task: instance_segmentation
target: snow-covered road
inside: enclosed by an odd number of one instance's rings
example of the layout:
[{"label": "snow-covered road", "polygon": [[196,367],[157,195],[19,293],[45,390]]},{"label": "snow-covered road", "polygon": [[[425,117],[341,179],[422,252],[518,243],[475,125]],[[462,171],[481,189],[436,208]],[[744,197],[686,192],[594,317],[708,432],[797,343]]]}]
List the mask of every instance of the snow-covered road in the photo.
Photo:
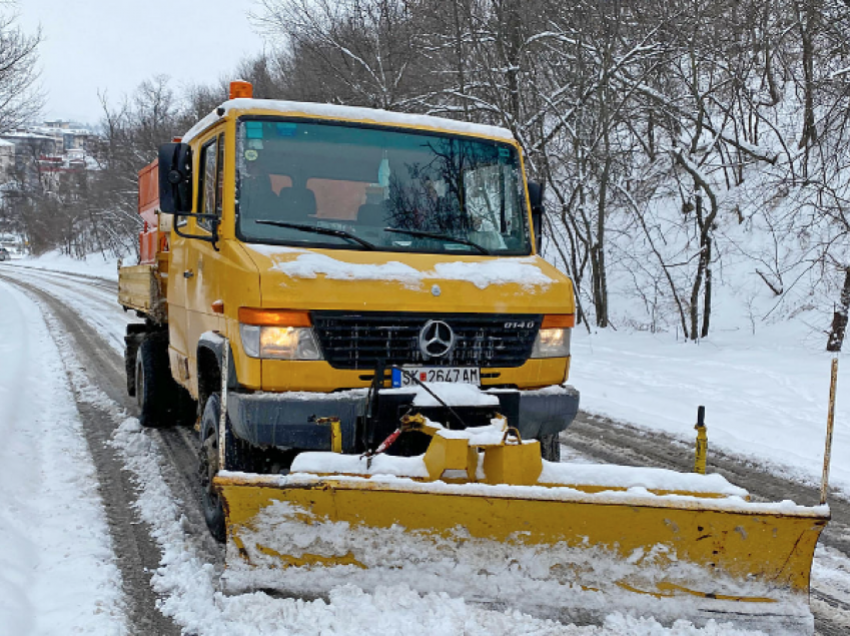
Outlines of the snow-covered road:
[{"label": "snow-covered road", "polygon": [[[127,412],[128,400],[121,395],[123,334],[126,323],[135,319],[116,306],[114,282],[74,274],[47,273],[17,267],[0,269],[0,347],[5,365],[0,369],[0,426],[5,437],[0,449],[0,484],[14,484],[0,495],[0,625],[14,625],[10,634],[65,634],[76,624],[82,633],[170,633],[171,628],[189,634],[561,634],[599,635],[628,634],[744,634],[740,630],[712,625],[700,630],[684,623],[664,628],[653,619],[610,615],[603,626],[575,626],[480,607],[446,595],[418,595],[403,587],[381,588],[370,594],[349,586],[335,589],[327,600],[310,601],[272,597],[262,592],[226,596],[219,590],[220,560],[199,519],[191,487],[184,483],[191,471],[175,469],[191,450],[191,432],[143,431]],[[839,550],[820,551],[815,568],[816,586],[821,582],[824,610],[823,633],[841,633],[845,624],[842,603],[850,603],[850,563]],[[128,545],[141,552],[138,539],[128,539],[119,523],[106,524],[102,501],[117,486],[141,523],[133,530],[147,535],[156,552],[153,568],[124,557]],[[101,483],[99,496],[97,475],[103,452],[87,450],[98,437],[85,433],[83,425],[95,420],[112,432],[109,452],[139,487]],[[606,461],[600,446],[591,440],[580,449],[584,455]],[[126,597],[137,594],[146,585],[157,605]],[[589,421],[580,432],[586,441],[601,432]],[[141,571],[132,584],[120,576],[135,564]],[[682,450],[666,441],[657,452]],[[635,456],[652,458],[646,448],[636,449]],[[32,291],[23,294],[20,283]]]},{"label": "snow-covered road", "polygon": [[12,286],[0,284],[0,477],[0,625],[4,634],[52,634],[69,633],[126,634],[120,578],[98,488],[98,478],[84,438],[72,391],[69,387],[59,350],[50,335],[39,307],[27,296]]}]

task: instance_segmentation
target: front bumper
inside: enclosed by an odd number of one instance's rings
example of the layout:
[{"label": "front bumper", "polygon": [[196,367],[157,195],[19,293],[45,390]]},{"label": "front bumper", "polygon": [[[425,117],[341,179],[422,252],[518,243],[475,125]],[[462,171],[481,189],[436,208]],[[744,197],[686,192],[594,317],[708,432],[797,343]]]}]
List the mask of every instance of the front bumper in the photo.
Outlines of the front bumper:
[{"label": "front bumper", "polygon": [[[366,414],[368,390],[356,389],[335,393],[290,392],[272,393],[244,393],[232,392],[228,394],[228,413],[234,435],[256,446],[316,450],[331,450],[331,431],[329,426],[315,423],[318,418],[337,417],[340,421],[343,452],[355,452],[357,448],[357,421]],[[579,392],[571,386],[553,386],[542,389],[528,391],[508,389],[483,390],[499,399],[499,407],[480,407],[451,404],[472,425],[487,423],[492,412],[497,410],[507,417],[509,425],[517,428],[523,438],[529,439],[558,433],[566,429],[575,418],[579,405]],[[410,409],[415,394],[395,390],[385,395],[381,394],[379,412],[383,430],[390,432],[397,427],[401,416]],[[414,407],[435,421],[446,421],[444,408]]]}]

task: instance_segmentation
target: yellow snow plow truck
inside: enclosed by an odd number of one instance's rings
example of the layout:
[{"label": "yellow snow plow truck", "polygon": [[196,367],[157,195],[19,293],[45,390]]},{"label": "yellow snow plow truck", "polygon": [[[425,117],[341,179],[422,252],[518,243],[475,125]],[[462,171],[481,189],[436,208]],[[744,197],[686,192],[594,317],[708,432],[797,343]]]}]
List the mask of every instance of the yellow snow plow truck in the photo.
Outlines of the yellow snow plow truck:
[{"label": "yellow snow plow truck", "polygon": [[164,426],[188,420],[198,429],[204,513],[211,533],[226,544],[228,589],[276,589],[313,597],[347,581],[366,589],[397,584],[574,621],[592,620],[617,608],[669,619],[687,617],[699,622],[725,617],[796,634],[813,631],[807,596],[814,549],[829,508],[755,502],[720,476],[627,467],[560,463],[559,436],[577,415],[579,394],[567,384],[575,303],[571,281],[539,256],[543,189],[525,179],[520,146],[506,129],[436,118],[338,106],[252,99],[250,84],[235,82],[229,99],[177,141],[161,146],[158,160],[140,172],[139,210],[144,220],[140,264],[120,269],[119,302],[147,319],[126,334],[127,390],[136,396],[143,425]]}]

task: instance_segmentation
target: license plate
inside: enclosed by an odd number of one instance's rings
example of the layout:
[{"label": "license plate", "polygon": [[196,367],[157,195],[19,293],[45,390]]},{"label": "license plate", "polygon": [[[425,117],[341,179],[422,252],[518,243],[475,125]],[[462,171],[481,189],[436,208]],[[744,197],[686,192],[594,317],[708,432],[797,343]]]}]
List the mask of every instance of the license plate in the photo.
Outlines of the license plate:
[{"label": "license plate", "polygon": [[480,385],[480,368],[441,367],[404,367],[405,374],[399,369],[392,369],[392,387],[404,387],[418,384],[406,374],[412,375],[421,382],[437,382],[460,383]]}]

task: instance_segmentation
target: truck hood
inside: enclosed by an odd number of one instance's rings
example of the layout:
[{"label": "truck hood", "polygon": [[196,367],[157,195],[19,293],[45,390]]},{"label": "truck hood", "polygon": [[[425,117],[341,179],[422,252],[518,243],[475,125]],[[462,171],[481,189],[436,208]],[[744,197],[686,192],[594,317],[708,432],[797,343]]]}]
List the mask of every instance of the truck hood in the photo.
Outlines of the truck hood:
[{"label": "truck hood", "polygon": [[567,277],[538,256],[516,257],[309,249],[251,244],[242,245],[257,267],[260,277],[262,307],[313,310],[396,311],[447,313],[575,313],[572,284]]}]

